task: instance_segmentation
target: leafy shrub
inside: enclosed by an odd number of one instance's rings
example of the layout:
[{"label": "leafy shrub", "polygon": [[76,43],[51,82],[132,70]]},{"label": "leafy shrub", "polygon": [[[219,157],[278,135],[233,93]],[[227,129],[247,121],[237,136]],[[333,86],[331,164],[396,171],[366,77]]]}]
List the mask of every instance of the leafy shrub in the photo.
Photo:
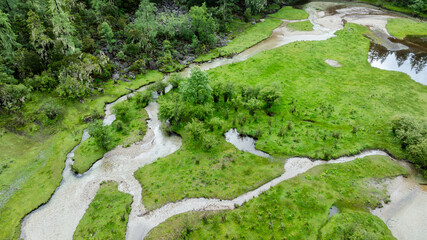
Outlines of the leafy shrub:
[{"label": "leafy shrub", "polygon": [[116,58],[117,58],[123,61],[124,60],[126,59],[126,55],[122,52],[124,51],[121,51],[116,54]]},{"label": "leafy shrub", "polygon": [[261,100],[263,100],[265,103],[265,107],[269,110],[272,106],[281,96],[280,88],[277,86],[267,86],[260,90],[259,96]]},{"label": "leafy shrub", "polygon": [[127,123],[130,119],[129,111],[130,109],[126,102],[121,102],[123,103],[116,104],[114,107],[114,113],[116,114],[116,118],[119,120],[123,121],[123,122]]},{"label": "leafy shrub", "polygon": [[24,84],[34,90],[45,91],[50,91],[54,89],[58,83],[58,79],[54,78],[52,74],[47,71],[45,71],[40,75],[35,75],[34,77],[25,79]]},{"label": "leafy shrub", "polygon": [[199,142],[203,140],[203,137],[206,133],[206,129],[204,128],[204,124],[200,121],[196,119],[193,119],[192,122],[188,123],[185,127],[186,132],[188,132],[190,139],[195,142]]},{"label": "leafy shrub", "polygon": [[52,120],[58,117],[61,113],[61,108],[58,104],[51,102],[46,102],[42,104],[39,110],[41,112],[45,115],[51,120]]},{"label": "leafy shrub", "polygon": [[142,108],[146,107],[151,99],[152,96],[150,91],[146,90],[148,91],[140,92],[136,93],[133,98],[137,104],[138,108]]},{"label": "leafy shrub", "polygon": [[157,92],[159,94],[164,94],[165,92],[165,88],[167,87],[167,83],[166,83],[161,79],[157,81],[151,86],[150,85],[150,90]]},{"label": "leafy shrub", "polygon": [[218,144],[218,143],[217,139],[213,136],[209,134],[204,134],[202,138],[202,144],[205,151],[207,151],[214,147],[214,146]]},{"label": "leafy shrub", "polygon": [[175,73],[171,74],[171,75],[168,80],[168,84],[170,84],[171,85],[173,89],[177,89],[178,88],[180,84],[183,79],[183,77],[178,73]]},{"label": "leafy shrub", "polygon": [[413,118],[409,116],[403,116],[393,121],[392,126],[392,130],[395,135],[400,141],[404,149],[408,148],[409,146],[418,144],[423,138],[424,140],[427,133],[427,129],[424,123]]},{"label": "leafy shrub", "polygon": [[182,119],[182,112],[184,108],[182,105],[177,102],[169,102],[169,101],[161,104],[159,108],[159,119],[162,120],[169,121],[171,125],[177,126],[179,125]]},{"label": "leafy shrub", "polygon": [[184,101],[194,104],[204,104],[208,102],[211,98],[212,94],[212,90],[209,85],[209,79],[208,75],[199,68],[197,67],[191,69],[191,74],[189,78],[185,78],[181,83],[180,88],[181,95]]},{"label": "leafy shrub", "polygon": [[126,45],[125,44],[124,50],[125,54],[132,57],[136,57],[140,50],[139,46],[136,44],[131,43]]},{"label": "leafy shrub", "polygon": [[89,125],[88,129],[89,131],[90,136],[93,138],[97,145],[101,147],[105,150],[109,150],[110,144],[111,134],[109,129],[107,126],[103,126],[103,122],[100,120],[98,120]]},{"label": "leafy shrub", "polygon": [[397,139],[401,142],[402,148],[408,152],[410,160],[420,169],[424,170],[424,174],[427,178],[427,124],[425,120],[418,120],[412,117],[408,116],[402,116],[392,121],[392,131]]},{"label": "leafy shrub", "polygon": [[124,128],[125,127],[123,122],[120,120],[115,120],[113,125],[116,130],[117,131],[121,132]]},{"label": "leafy shrub", "polygon": [[210,119],[208,123],[208,126],[212,132],[213,131],[216,129],[221,129],[223,124],[223,122],[220,118],[216,117],[214,117]]},{"label": "leafy shrub", "polygon": [[136,60],[130,67],[129,70],[134,72],[141,73],[145,73],[146,71],[146,64],[145,60],[141,59]]},{"label": "leafy shrub", "polygon": [[261,109],[262,105],[263,105],[261,101],[257,99],[253,98],[251,99],[246,103],[245,104],[246,108],[249,110],[249,114],[253,116],[256,110]]},{"label": "leafy shrub", "polygon": [[13,111],[19,109],[26,100],[26,98],[28,95],[30,91],[27,87],[21,84],[15,85],[9,84],[5,84],[0,82],[0,109],[4,109],[8,111]]}]

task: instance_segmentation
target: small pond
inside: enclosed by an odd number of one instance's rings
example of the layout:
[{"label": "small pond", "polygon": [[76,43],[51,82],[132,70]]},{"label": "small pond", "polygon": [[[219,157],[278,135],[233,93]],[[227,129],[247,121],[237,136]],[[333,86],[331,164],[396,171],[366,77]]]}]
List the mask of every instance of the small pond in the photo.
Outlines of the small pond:
[{"label": "small pond", "polygon": [[418,42],[416,45],[411,42],[407,41],[399,41],[399,43],[403,43],[408,46],[408,49],[395,51],[390,51],[385,47],[381,45],[375,43],[371,43],[368,60],[371,66],[382,69],[386,70],[397,71],[402,72],[407,74],[414,80],[424,85],[427,85],[427,40],[420,41],[418,38]]},{"label": "small pond", "polygon": [[339,210],[336,206],[332,206],[330,209],[328,219],[329,219],[336,214],[339,213]]},{"label": "small pond", "polygon": [[249,152],[256,155],[266,158],[270,158],[270,155],[255,148],[255,144],[256,140],[250,137],[246,136],[242,136],[238,133],[236,129],[230,129],[229,131],[225,133],[225,137],[226,141],[232,144],[237,148],[242,151]]}]

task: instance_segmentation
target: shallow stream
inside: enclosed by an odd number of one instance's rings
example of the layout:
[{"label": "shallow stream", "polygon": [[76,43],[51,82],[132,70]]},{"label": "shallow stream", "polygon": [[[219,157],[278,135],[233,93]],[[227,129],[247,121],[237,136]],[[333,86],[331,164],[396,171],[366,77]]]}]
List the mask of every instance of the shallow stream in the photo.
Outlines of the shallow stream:
[{"label": "shallow stream", "polygon": [[[142,188],[138,181],[134,178],[133,173],[140,168],[172,153],[179,149],[182,143],[179,136],[164,136],[160,129],[160,122],[157,117],[158,107],[157,102],[152,102],[145,108],[150,118],[147,132],[143,140],[126,148],[119,146],[109,152],[99,161],[92,166],[89,171],[82,175],[74,175],[71,168],[74,149],[68,154],[62,182],[48,202],[25,217],[22,226],[22,239],[59,239],[63,240],[72,239],[73,234],[79,222],[99,188],[100,182],[109,180],[116,181],[119,185],[119,190],[133,195],[133,201],[127,229],[127,239],[142,239],[153,228],[169,218],[177,214],[192,211],[231,209],[257,196],[268,189],[313,167],[322,164],[332,164],[346,162],[369,155],[388,155],[381,151],[367,151],[353,157],[343,157],[336,160],[327,161],[315,161],[305,158],[289,158],[284,167],[285,172],[279,177],[250,192],[244,194],[232,200],[206,199],[201,198],[184,200],[169,204],[150,212],[146,212],[142,200]],[[260,52],[278,47],[294,41],[301,41],[324,40],[334,36],[334,32],[343,27],[343,20],[357,22],[364,22],[380,30],[385,30],[385,24],[389,16],[377,11],[366,8],[350,8],[338,9],[333,15],[317,10],[310,4],[306,11],[310,14],[309,20],[314,24],[314,30],[309,32],[290,31],[285,25],[291,21],[283,20],[284,24],[275,30],[270,38],[241,53],[230,59],[217,59],[207,63],[190,65],[190,67],[198,66],[203,70],[209,69],[235,62],[243,61]],[[128,95],[120,98],[115,102],[106,105],[104,125],[111,124],[116,119],[111,110],[114,104],[127,99]],[[252,139],[250,151],[256,154],[258,150],[253,147],[255,143]],[[81,140],[84,141],[89,135],[85,132]],[[184,75],[188,75],[190,68],[183,70]],[[235,137],[237,149],[239,139]],[[268,158],[268,154],[261,152],[262,155]],[[389,226],[395,235],[393,226]],[[402,231],[414,231],[410,228]],[[237,135],[237,131],[230,139]],[[427,201],[419,203],[425,205]]]}]

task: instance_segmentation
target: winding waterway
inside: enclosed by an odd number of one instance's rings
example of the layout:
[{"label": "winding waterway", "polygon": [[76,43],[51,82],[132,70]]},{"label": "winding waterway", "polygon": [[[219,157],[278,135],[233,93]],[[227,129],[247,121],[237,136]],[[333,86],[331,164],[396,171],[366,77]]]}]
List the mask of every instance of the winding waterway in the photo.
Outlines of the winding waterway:
[{"label": "winding waterway", "polygon": [[[168,204],[151,212],[146,212],[142,199],[142,188],[138,181],[134,178],[133,173],[140,168],[172,153],[179,149],[182,143],[179,136],[164,136],[160,129],[160,122],[157,117],[158,107],[157,102],[152,102],[145,108],[150,118],[147,133],[142,141],[134,144],[127,148],[117,147],[109,152],[83,175],[74,175],[71,168],[75,148],[68,154],[62,182],[50,199],[49,202],[34,211],[25,218],[22,225],[22,239],[72,239],[73,234],[79,222],[99,188],[100,183],[104,181],[114,181],[118,183],[120,191],[131,194],[134,198],[127,228],[126,239],[143,239],[150,230],[172,216],[181,213],[192,211],[231,209],[246,202],[279,183],[306,171],[315,166],[323,164],[333,164],[346,162],[369,155],[388,155],[384,152],[375,150],[369,151],[350,157],[344,157],[329,161],[313,161],[307,158],[289,158],[284,167],[284,172],[280,177],[276,178],[256,189],[231,200],[209,199],[200,198],[183,200],[178,202]],[[275,29],[271,37],[236,56],[230,59],[216,59],[211,62],[202,64],[194,64],[189,67],[197,66],[204,70],[214,68],[226,64],[243,61],[260,52],[278,47],[294,41],[302,41],[325,40],[334,36],[334,32],[343,27],[343,20],[350,22],[362,22],[386,33],[385,24],[389,16],[378,11],[365,8],[343,8],[330,15],[322,11],[318,11],[313,7],[308,7],[307,11],[310,15],[309,20],[314,24],[314,30],[309,32],[292,31],[285,27],[290,21],[283,20],[283,25]],[[126,100],[129,95],[119,98],[116,102],[106,105],[105,112],[104,125],[111,124],[116,119],[111,110],[113,105],[118,102]],[[81,140],[83,141],[89,136],[86,131]],[[183,71],[183,75],[189,75],[189,68]],[[389,225],[393,233],[397,236],[393,230],[393,226]]]}]

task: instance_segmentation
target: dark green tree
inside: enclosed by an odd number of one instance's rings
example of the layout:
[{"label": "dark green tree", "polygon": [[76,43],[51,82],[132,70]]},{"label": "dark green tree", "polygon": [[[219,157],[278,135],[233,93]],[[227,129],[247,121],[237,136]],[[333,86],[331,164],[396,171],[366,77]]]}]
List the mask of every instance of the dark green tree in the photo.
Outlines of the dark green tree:
[{"label": "dark green tree", "polygon": [[215,34],[218,29],[218,25],[214,19],[208,11],[205,3],[201,6],[193,6],[190,10],[191,25],[199,40],[203,43],[207,44],[211,46],[216,43],[217,39]]},{"label": "dark green tree", "polygon": [[135,18],[134,22],[131,26],[132,29],[130,34],[134,41],[139,43],[140,47],[148,51],[148,44],[154,42],[158,32],[158,27],[159,29],[158,23],[155,18],[155,13],[157,9],[154,4],[147,0],[142,0],[136,13],[135,14]]},{"label": "dark green tree", "polygon": [[94,140],[97,145],[105,150],[108,150],[110,143],[111,135],[109,131],[108,127],[104,126],[101,120],[99,120],[89,125],[88,129],[90,135]]},{"label": "dark green tree", "polygon": [[268,109],[270,109],[277,100],[281,97],[281,93],[279,88],[274,86],[268,86],[261,89],[261,90],[259,94],[259,98],[265,102],[265,107]]},{"label": "dark green tree", "polygon": [[102,38],[108,45],[109,52],[113,51],[112,50],[112,44],[114,44],[115,43],[114,34],[110,26],[107,22],[103,22],[100,26],[99,24],[98,30],[99,34]]},{"label": "dark green tree", "polygon": [[183,100],[193,104],[204,104],[210,101],[212,96],[212,90],[209,84],[209,79],[208,75],[199,68],[197,67],[191,69],[191,73],[190,77],[183,80],[179,88],[182,95]]},{"label": "dark green tree", "polygon": [[46,30],[40,18],[36,13],[31,10],[30,10],[27,15],[28,15],[27,22],[27,26],[30,31],[30,37],[31,43],[34,48],[36,51],[44,61],[47,61],[48,57],[48,50],[50,46],[52,43],[52,39],[46,34]]},{"label": "dark green tree", "polygon": [[189,134],[190,139],[196,142],[199,142],[203,140],[203,136],[205,135],[207,131],[204,127],[204,124],[200,121],[196,119],[193,119],[192,122],[188,123],[187,124],[185,127],[186,132]]},{"label": "dark green tree", "polygon": [[246,7],[250,9],[251,11],[251,13],[258,13],[264,9],[267,4],[267,0],[245,0]]},{"label": "dark green tree", "polygon": [[3,13],[0,9],[0,55],[3,59],[7,60],[11,60],[15,54],[15,50],[19,45],[16,41],[16,36],[12,29],[9,21],[8,14]]},{"label": "dark green tree", "polygon": [[60,44],[60,48],[63,53],[70,54],[74,53],[76,50],[75,41],[74,37],[75,29],[74,25],[72,24],[71,17],[69,13],[66,9],[66,5],[65,0],[48,0],[48,8],[50,13],[52,17],[50,18],[52,26],[52,30],[56,38],[56,45]]},{"label": "dark green tree", "polygon": [[263,104],[262,103],[261,101],[255,98],[250,99],[248,102],[247,102],[244,104],[247,108],[249,110],[249,114],[252,115],[254,115],[255,111],[261,109]]}]

